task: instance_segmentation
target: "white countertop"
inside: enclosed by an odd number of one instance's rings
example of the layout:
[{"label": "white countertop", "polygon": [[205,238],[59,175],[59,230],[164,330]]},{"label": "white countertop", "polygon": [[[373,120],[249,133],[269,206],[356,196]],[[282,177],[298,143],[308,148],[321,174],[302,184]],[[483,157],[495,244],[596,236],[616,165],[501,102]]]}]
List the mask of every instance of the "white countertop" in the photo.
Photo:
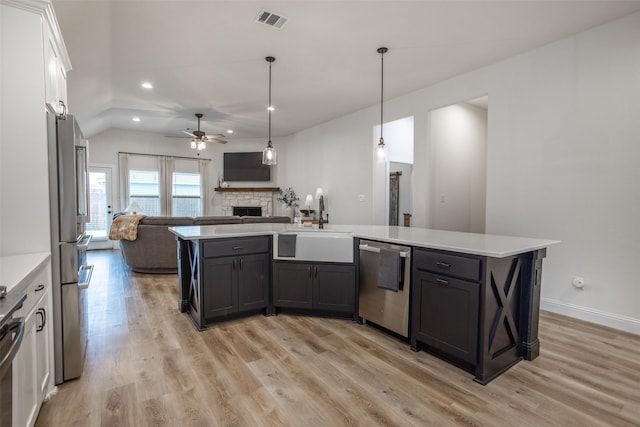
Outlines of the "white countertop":
[{"label": "white countertop", "polygon": [[49,259],[50,255],[48,252],[41,252],[37,253],[33,253],[9,256],[0,257],[0,285],[6,286],[8,291],[17,286],[22,284],[30,279],[35,272]]},{"label": "white countertop", "polygon": [[411,227],[368,225],[339,225],[327,224],[323,230],[287,224],[256,223],[258,224],[236,224],[201,226],[170,227],[169,230],[182,239],[189,240],[266,235],[274,235],[283,233],[318,232],[330,231],[350,233],[355,237],[405,245],[450,251],[462,253],[501,258],[548,247],[559,242],[555,240],[483,234],[457,232]]}]

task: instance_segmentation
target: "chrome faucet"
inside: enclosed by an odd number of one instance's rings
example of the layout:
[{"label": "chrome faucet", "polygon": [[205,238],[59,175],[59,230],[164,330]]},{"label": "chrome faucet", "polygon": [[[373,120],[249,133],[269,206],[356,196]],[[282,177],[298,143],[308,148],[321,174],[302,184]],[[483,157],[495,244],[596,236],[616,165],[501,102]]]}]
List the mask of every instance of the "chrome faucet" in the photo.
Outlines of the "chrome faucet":
[{"label": "chrome faucet", "polygon": [[324,197],[322,194],[319,199],[319,216],[318,225],[319,229],[323,229],[324,227],[323,210],[325,209],[324,204]]}]

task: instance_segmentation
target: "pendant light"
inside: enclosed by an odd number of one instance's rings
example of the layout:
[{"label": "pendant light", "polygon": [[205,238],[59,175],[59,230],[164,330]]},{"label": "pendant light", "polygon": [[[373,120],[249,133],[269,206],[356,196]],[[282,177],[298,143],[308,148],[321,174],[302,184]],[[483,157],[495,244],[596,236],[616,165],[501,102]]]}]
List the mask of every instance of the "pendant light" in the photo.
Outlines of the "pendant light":
[{"label": "pendant light", "polygon": [[381,54],[381,92],[380,115],[380,139],[376,151],[376,156],[379,161],[385,161],[387,157],[387,149],[384,142],[383,135],[383,106],[384,72],[384,55],[389,49],[385,47],[381,47],[377,49],[377,52]]},{"label": "pendant light", "polygon": [[271,113],[273,109],[271,101],[271,68],[272,64],[275,60],[276,57],[268,56],[264,59],[269,63],[269,90],[268,113],[268,142],[266,147],[263,151],[262,164],[267,165],[277,165],[277,153],[272,144],[271,137]]}]

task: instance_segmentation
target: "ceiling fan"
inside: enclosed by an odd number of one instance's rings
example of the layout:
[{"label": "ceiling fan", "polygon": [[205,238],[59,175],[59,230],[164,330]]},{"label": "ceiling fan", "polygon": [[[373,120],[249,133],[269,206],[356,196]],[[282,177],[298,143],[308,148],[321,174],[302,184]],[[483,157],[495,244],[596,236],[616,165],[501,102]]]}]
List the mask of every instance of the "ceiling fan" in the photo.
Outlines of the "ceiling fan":
[{"label": "ceiling fan", "polygon": [[191,138],[191,148],[193,149],[202,150],[206,148],[206,142],[214,142],[224,144],[228,143],[224,138],[224,134],[216,134],[208,135],[204,132],[200,130],[200,121],[203,116],[204,115],[200,113],[196,113],[195,115],[198,121],[197,130],[190,131],[190,129],[180,131],[186,134]]}]

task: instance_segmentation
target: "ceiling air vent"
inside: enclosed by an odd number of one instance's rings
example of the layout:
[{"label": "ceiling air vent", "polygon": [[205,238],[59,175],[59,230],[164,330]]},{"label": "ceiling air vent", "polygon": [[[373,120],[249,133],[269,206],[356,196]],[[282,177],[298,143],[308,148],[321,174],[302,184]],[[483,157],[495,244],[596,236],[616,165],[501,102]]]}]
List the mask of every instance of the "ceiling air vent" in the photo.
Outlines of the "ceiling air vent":
[{"label": "ceiling air vent", "polygon": [[288,22],[288,18],[270,12],[263,9],[260,12],[257,17],[256,22],[264,24],[277,29],[282,29],[287,22]]}]

